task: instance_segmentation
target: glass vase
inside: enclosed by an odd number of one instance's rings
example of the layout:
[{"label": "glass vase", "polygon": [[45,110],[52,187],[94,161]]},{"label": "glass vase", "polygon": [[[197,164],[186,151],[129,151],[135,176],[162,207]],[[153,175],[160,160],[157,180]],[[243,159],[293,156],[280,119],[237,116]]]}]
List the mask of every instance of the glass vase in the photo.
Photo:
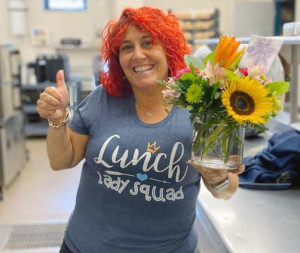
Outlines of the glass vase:
[{"label": "glass vase", "polygon": [[216,115],[209,113],[203,113],[194,118],[193,125],[194,129],[193,133],[192,154],[192,160],[198,165],[205,168],[222,169],[230,169],[228,170],[237,169],[242,164],[243,158],[244,139],[245,133],[245,127],[238,125],[234,122],[225,122]]}]

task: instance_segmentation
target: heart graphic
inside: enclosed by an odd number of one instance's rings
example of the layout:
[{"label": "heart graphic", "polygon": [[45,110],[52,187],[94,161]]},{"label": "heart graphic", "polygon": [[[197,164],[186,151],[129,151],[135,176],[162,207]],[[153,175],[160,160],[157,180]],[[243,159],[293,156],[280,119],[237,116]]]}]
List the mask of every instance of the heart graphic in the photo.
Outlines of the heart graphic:
[{"label": "heart graphic", "polygon": [[148,179],[148,178],[147,174],[137,173],[136,176],[140,181],[144,181]]}]

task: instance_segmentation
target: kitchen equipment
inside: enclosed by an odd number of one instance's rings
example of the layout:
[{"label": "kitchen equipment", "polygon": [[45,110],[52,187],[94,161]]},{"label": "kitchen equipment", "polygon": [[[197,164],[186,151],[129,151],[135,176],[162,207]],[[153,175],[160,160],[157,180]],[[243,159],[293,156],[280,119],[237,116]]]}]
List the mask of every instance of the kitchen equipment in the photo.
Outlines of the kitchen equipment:
[{"label": "kitchen equipment", "polygon": [[[52,56],[46,55],[41,55],[36,58],[35,65],[35,69],[36,79],[38,83],[41,83],[49,81],[50,82],[55,82],[56,80],[56,74],[58,70],[63,69],[65,73],[65,80],[68,81],[69,79],[69,64],[68,57],[64,55],[56,55]],[[31,63],[30,66],[31,67],[35,64]]]},{"label": "kitchen equipment", "polygon": [[8,44],[1,45],[0,43],[0,119],[2,118],[6,118],[12,116],[14,111],[13,100],[12,82],[11,69],[10,59],[11,55],[12,45]]},{"label": "kitchen equipment", "polygon": [[8,187],[19,172],[21,171],[25,164],[27,156],[26,151],[25,145],[24,128],[24,114],[20,111],[16,111],[12,117],[0,120],[0,199],[3,198],[4,189]]},{"label": "kitchen equipment", "polygon": [[21,64],[20,51],[15,49],[10,51],[10,59],[9,57],[10,63],[11,74],[12,84],[12,98],[13,108],[16,109],[20,109],[22,108],[21,101],[21,88],[20,90],[21,82]]}]

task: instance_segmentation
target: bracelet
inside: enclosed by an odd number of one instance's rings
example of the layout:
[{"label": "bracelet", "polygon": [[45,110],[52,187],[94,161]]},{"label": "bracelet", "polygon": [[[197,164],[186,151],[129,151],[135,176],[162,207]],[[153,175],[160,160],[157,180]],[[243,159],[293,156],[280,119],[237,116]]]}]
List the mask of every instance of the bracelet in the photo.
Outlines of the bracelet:
[{"label": "bracelet", "polygon": [[71,113],[69,109],[67,107],[66,111],[66,115],[64,119],[62,120],[64,121],[58,122],[60,123],[54,122],[48,119],[48,123],[50,127],[56,128],[56,129],[61,127],[62,126],[66,125],[70,120],[71,118]]},{"label": "bracelet", "polygon": [[230,183],[229,180],[229,178],[226,179],[226,180],[222,182],[217,185],[211,186],[213,185],[210,185],[211,189],[217,192],[221,192],[228,188]]}]

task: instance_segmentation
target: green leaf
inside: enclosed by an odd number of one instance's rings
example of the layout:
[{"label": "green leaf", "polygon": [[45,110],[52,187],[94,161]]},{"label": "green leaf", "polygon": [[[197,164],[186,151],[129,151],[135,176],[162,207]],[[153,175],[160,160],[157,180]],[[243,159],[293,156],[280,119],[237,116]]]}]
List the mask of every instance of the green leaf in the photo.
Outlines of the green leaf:
[{"label": "green leaf", "polygon": [[258,130],[258,131],[263,133],[264,132],[267,130],[266,126],[265,126],[262,124],[256,124],[252,126],[254,127],[254,128]]},{"label": "green leaf", "polygon": [[214,94],[214,99],[219,99],[221,97],[221,93],[217,92],[214,92],[213,96]]},{"label": "green leaf", "polygon": [[184,58],[185,62],[187,66],[193,65],[194,67],[198,67],[200,69],[202,65],[202,62],[200,60],[195,57],[191,55],[185,55]]},{"label": "green leaf", "polygon": [[164,86],[168,86],[168,82],[164,80],[156,80],[157,82],[164,85]]},{"label": "green leaf", "polygon": [[[241,52],[240,54],[232,63],[229,67],[229,69],[236,69],[236,68],[241,60],[244,54],[245,50],[246,49],[243,49],[238,52]],[[240,51],[244,51],[242,52]]]},{"label": "green leaf", "polygon": [[227,78],[227,79],[232,80],[239,80],[240,79],[239,75],[238,75],[231,71],[227,69],[225,69],[225,74]]},{"label": "green leaf", "polygon": [[218,92],[218,88],[217,85],[211,85],[213,86],[207,85],[209,86],[204,86],[203,89],[203,95],[202,99],[204,104],[207,105],[211,104],[212,100],[216,97],[219,97],[215,94],[220,92]]},{"label": "green leaf", "polygon": [[[179,83],[179,85],[183,93],[187,92],[186,91],[193,82],[189,78],[183,79],[180,78]],[[184,73],[183,75],[185,75]]]},{"label": "green leaf", "polygon": [[192,83],[196,82],[195,81],[195,76],[191,73],[185,73],[181,75],[180,80],[181,81],[186,81],[188,80]]},{"label": "green leaf", "polygon": [[209,61],[213,66],[215,63],[214,59],[215,57],[215,51],[212,52],[205,57],[203,61],[204,68],[206,65],[207,61]]},{"label": "green leaf", "polygon": [[283,81],[281,82],[273,82],[269,83],[266,85],[267,87],[270,91],[272,94],[275,90],[276,91],[281,95],[282,95],[288,91],[289,89],[289,82],[285,82]]}]

